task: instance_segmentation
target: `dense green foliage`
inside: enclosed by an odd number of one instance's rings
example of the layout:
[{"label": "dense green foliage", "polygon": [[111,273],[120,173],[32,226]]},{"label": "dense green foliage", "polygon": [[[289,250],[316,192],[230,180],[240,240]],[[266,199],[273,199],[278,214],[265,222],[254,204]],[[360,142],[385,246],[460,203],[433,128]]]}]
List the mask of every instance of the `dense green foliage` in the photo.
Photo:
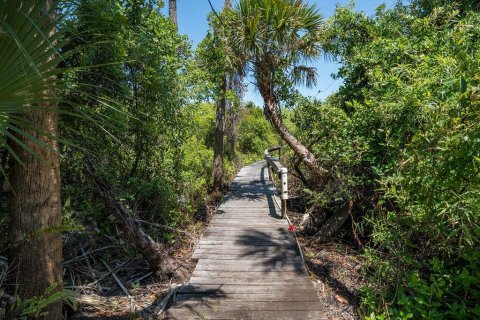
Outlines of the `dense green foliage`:
[{"label": "dense green foliage", "polygon": [[[108,120],[102,133],[94,123],[87,124],[83,121],[73,122],[66,118],[62,124],[85,137],[78,146],[64,146],[64,175],[66,210],[79,213],[81,219],[97,216],[98,204],[94,193],[85,191],[91,189],[90,181],[83,175],[82,164],[85,158],[85,150],[94,158],[100,172],[116,192],[117,197],[141,219],[168,225],[173,227],[191,222],[194,213],[205,205],[208,191],[211,185],[215,115],[212,105],[208,103],[200,104],[198,99],[216,99],[218,95],[217,83],[219,72],[203,68],[207,62],[212,66],[217,65],[220,58],[205,56],[208,51],[200,47],[195,56],[190,49],[186,37],[179,36],[168,18],[162,16],[153,4],[135,1],[127,2],[123,7],[107,0],[103,1],[83,1],[77,9],[77,17],[68,27],[76,37],[72,45],[81,45],[84,41],[98,43],[94,46],[87,46],[66,63],[94,66],[83,72],[73,74],[66,92],[68,99],[95,110],[95,115]],[[225,170],[227,179],[235,174],[235,164],[225,161]],[[251,149],[240,150],[250,154],[259,149],[257,145],[265,146],[265,141],[252,141]],[[111,222],[106,214],[99,220],[107,231],[111,230]],[[121,112],[113,111],[103,100],[122,107]],[[260,123],[266,128],[267,121],[260,119]],[[251,129],[241,133],[249,136]],[[171,234],[163,233],[164,237],[171,238]],[[96,28],[91,29],[90,23],[95,23]],[[258,159],[261,153],[252,156]]]},{"label": "dense green foliage", "polygon": [[[59,93],[56,102],[63,104],[60,122],[62,171],[62,194],[64,229],[78,231],[84,236],[117,233],[114,219],[98,198],[91,179],[85,172],[84,163],[87,159],[93,160],[98,172],[115,194],[116,198],[138,219],[173,227],[186,227],[195,222],[196,213],[206,205],[212,185],[212,169],[215,120],[215,108],[211,102],[219,97],[218,76],[226,67],[215,70],[225,57],[219,46],[214,53],[208,51],[212,38],[207,35],[203,45],[193,52],[186,36],[179,35],[169,19],[161,14],[159,1],[144,1],[82,0],[68,6],[68,17],[60,20],[59,28],[66,54],[61,58]],[[238,119],[237,157],[224,163],[226,180],[231,179],[241,163],[260,160],[264,149],[277,141],[258,107],[240,105],[240,98],[229,92],[229,99],[235,102]],[[7,180],[0,176],[2,202],[0,208],[0,244],[6,244],[8,239],[3,236],[8,220],[6,205],[9,193]],[[175,237],[174,232],[145,227],[158,241],[172,241]],[[1,147],[0,152],[1,167],[8,171],[7,152]]]},{"label": "dense green foliage", "polygon": [[294,112],[298,135],[314,144],[312,150],[330,168],[332,178],[318,197],[325,207],[334,207],[351,200],[356,204],[357,229],[368,241],[364,251],[368,262],[367,274],[370,284],[365,290],[363,309],[370,318],[381,319],[474,319],[480,316],[479,238],[480,234],[480,140],[479,65],[480,13],[468,4],[443,2],[438,6],[432,6],[428,0],[389,10],[379,8],[375,18],[370,18],[347,7],[337,9],[336,14],[328,21],[323,40],[324,50],[342,63],[339,74],[346,81],[339,91],[324,102],[305,102]]},{"label": "dense green foliage", "polygon": [[[188,190],[183,186],[193,178],[182,172],[184,167],[191,166],[185,154],[184,146],[188,141],[187,113],[181,107],[185,105],[186,93],[190,84],[185,75],[190,58],[188,45],[185,38],[178,36],[173,25],[150,4],[131,1],[122,6],[110,1],[82,1],[75,13],[76,18],[66,26],[76,37],[70,45],[81,46],[87,43],[99,43],[94,46],[85,46],[67,60],[67,64],[93,66],[86,71],[67,75],[71,84],[66,89],[67,100],[75,102],[77,106],[95,110],[95,115],[107,120],[103,132],[93,123],[87,123],[66,118],[61,124],[86,138],[75,146],[65,146],[63,159],[65,194],[65,201],[73,212],[83,212],[87,215],[96,215],[94,193],[84,191],[91,188],[82,170],[86,149],[102,174],[121,199],[144,219],[152,219],[173,226],[182,219],[180,213],[189,208],[198,197],[202,198],[202,184],[193,184]],[[113,111],[104,101],[121,106],[121,112]],[[68,136],[69,140],[79,140],[74,136]],[[106,229],[110,225],[106,219]],[[199,175],[205,171],[199,169]],[[67,135],[71,130],[64,130]]]},{"label": "dense green foliage", "polygon": [[[91,177],[85,172],[84,163],[90,159],[115,196],[158,242],[175,243],[175,228],[187,229],[197,222],[210,197],[215,138],[216,105],[223,98],[228,106],[227,114],[236,120],[236,157],[224,158],[225,181],[231,179],[239,166],[262,159],[264,149],[280,143],[271,123],[281,133],[290,130],[296,138],[289,146],[303,145],[314,154],[311,166],[304,160],[300,168],[307,178],[308,195],[322,216],[314,227],[320,228],[327,217],[340,208],[351,207],[355,239],[366,261],[363,270],[367,285],[362,291],[361,318],[370,319],[480,319],[480,35],[480,8],[476,1],[416,0],[387,10],[382,5],[371,18],[349,6],[339,8],[325,24],[314,7],[297,5],[300,1],[246,0],[209,18],[210,30],[198,47],[193,51],[186,36],[180,36],[171,21],[160,13],[161,0],[82,0],[74,2],[57,27],[58,52],[45,53],[49,43],[30,35],[34,26],[25,27],[25,16],[12,22],[12,28],[22,30],[15,42],[0,25],[0,45],[2,80],[0,95],[0,247],[7,247],[6,230],[8,219],[6,204],[11,194],[7,179],[10,161],[16,161],[8,146],[19,132],[21,107],[51,101],[61,106],[60,122],[63,224],[56,230],[102,241],[117,241],[122,237],[111,214],[97,196]],[[317,57],[321,50],[342,65],[336,76],[344,81],[338,92],[321,101],[299,97],[295,83],[315,84],[316,69],[301,64]],[[266,110],[241,102],[241,86],[227,90],[227,83],[250,73],[265,102]],[[17,301],[15,307],[23,317],[42,313],[46,305],[61,297],[48,291],[41,297]],[[55,99],[43,93],[52,83],[60,89]],[[129,254],[135,250],[119,241]],[[151,227],[149,223],[164,225],[165,229]],[[26,43],[22,50],[13,43]],[[45,65],[45,56],[55,57]],[[311,172],[321,167],[324,173]],[[300,158],[298,149],[293,162]]]}]

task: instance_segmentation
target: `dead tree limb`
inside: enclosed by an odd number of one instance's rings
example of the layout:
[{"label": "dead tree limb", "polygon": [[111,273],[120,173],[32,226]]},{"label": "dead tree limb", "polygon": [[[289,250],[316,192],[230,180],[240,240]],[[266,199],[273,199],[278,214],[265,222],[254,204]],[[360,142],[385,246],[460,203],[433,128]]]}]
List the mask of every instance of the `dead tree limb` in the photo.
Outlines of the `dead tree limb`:
[{"label": "dead tree limb", "polygon": [[95,186],[95,190],[98,196],[103,202],[107,209],[116,217],[116,221],[122,231],[133,244],[135,248],[139,251],[152,269],[156,271],[159,275],[168,277],[173,276],[183,280],[187,274],[186,268],[178,261],[169,255],[167,248],[156,242],[147,234],[144,231],[135,220],[135,218],[125,209],[123,205],[117,202],[113,193],[110,188],[96,172],[95,168],[91,160],[87,159],[85,162],[85,169],[89,176],[93,179]]},{"label": "dead tree limb", "polygon": [[348,205],[346,205],[335,210],[331,217],[328,218],[328,219],[318,232],[313,236],[309,242],[313,243],[321,241],[319,242],[325,241],[329,239],[338,232],[345,222],[350,215],[351,211],[352,204],[351,203]]}]

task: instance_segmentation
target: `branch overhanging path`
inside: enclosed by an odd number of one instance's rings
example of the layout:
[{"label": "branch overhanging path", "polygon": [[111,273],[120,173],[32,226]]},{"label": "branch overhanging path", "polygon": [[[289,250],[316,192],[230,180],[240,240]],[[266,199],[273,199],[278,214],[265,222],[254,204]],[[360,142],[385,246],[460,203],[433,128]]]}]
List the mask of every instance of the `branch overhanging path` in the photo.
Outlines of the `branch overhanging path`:
[{"label": "branch overhanging path", "polygon": [[288,222],[280,217],[280,210],[275,203],[273,187],[268,180],[266,164],[263,160],[243,168],[236,177],[231,187],[232,191],[218,209],[203,237],[200,241],[192,257],[199,260],[188,284],[180,289],[171,307],[166,313],[166,319],[323,319],[324,312],[307,272],[294,237],[288,230]]}]

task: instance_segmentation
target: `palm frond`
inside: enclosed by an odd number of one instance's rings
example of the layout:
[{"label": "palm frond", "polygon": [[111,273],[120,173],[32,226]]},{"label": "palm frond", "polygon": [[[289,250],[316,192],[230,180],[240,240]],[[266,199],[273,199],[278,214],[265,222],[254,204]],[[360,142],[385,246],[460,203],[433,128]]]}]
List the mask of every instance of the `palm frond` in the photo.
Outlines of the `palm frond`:
[{"label": "palm frond", "polygon": [[[61,59],[58,46],[61,42],[59,33],[55,31],[55,22],[51,17],[55,14],[54,8],[46,8],[46,1],[20,1],[20,5],[15,1],[2,0],[0,5],[0,113],[5,116],[12,114],[18,114],[31,109],[33,105],[38,104],[51,99],[51,95],[47,93],[54,88],[58,80],[54,76],[56,72],[55,67]],[[0,133],[4,133],[6,127],[2,127]]]},{"label": "palm frond", "polygon": [[[240,0],[235,8],[236,20],[232,27],[234,35],[231,40],[234,54],[247,57],[246,65],[250,65],[253,71],[263,71],[256,76],[262,76],[267,74],[266,70],[273,69],[291,70],[293,78],[307,85],[315,84],[316,73],[304,66],[294,67],[301,63],[310,61],[320,56],[319,36],[323,26],[323,20],[316,7],[311,5],[307,5],[303,0]],[[257,78],[257,82],[265,81]]]},{"label": "palm frond", "polygon": [[306,86],[307,87],[311,87],[316,85],[316,79],[317,73],[316,69],[317,68],[300,65],[298,66],[293,67],[291,75],[292,81],[296,84],[301,84]]},{"label": "palm frond", "polygon": [[[22,137],[42,147],[51,148],[47,144],[34,136],[41,136],[62,141],[59,137],[50,137],[45,133],[41,132],[23,116],[26,112],[47,111],[53,111],[92,122],[109,135],[109,130],[105,124],[109,125],[116,120],[108,119],[109,115],[94,115],[92,111],[82,109],[75,111],[62,110],[55,107],[49,110],[49,105],[64,106],[74,106],[74,102],[66,101],[57,94],[60,88],[65,87],[66,80],[62,76],[68,72],[78,72],[86,69],[100,66],[91,66],[70,68],[66,62],[67,57],[82,49],[82,45],[65,51],[65,47],[71,39],[65,33],[68,29],[62,20],[68,16],[68,12],[74,8],[74,1],[21,0],[17,1],[0,0],[0,148],[5,148],[12,158],[21,163],[19,157],[7,143],[13,143],[34,156],[39,155],[18,137]],[[113,111],[124,112],[118,103],[107,98],[90,95],[89,99],[94,100]],[[100,43],[88,43],[90,47]],[[78,32],[74,37],[83,37]],[[88,32],[94,32],[93,28]],[[82,86],[81,82],[76,85]],[[62,28],[57,27],[62,24]],[[72,141],[67,142],[72,145]]]}]

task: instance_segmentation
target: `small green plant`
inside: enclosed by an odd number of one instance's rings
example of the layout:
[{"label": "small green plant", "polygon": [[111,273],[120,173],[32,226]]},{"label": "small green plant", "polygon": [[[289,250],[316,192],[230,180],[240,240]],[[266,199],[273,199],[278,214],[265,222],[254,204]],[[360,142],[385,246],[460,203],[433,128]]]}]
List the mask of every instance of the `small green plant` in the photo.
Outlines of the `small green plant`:
[{"label": "small green plant", "polygon": [[16,315],[19,320],[24,320],[46,316],[48,316],[48,314],[45,310],[49,305],[60,300],[64,297],[64,292],[56,290],[58,284],[53,284],[48,288],[43,295],[23,300],[17,295],[15,303],[12,307],[13,311],[12,313]]}]

